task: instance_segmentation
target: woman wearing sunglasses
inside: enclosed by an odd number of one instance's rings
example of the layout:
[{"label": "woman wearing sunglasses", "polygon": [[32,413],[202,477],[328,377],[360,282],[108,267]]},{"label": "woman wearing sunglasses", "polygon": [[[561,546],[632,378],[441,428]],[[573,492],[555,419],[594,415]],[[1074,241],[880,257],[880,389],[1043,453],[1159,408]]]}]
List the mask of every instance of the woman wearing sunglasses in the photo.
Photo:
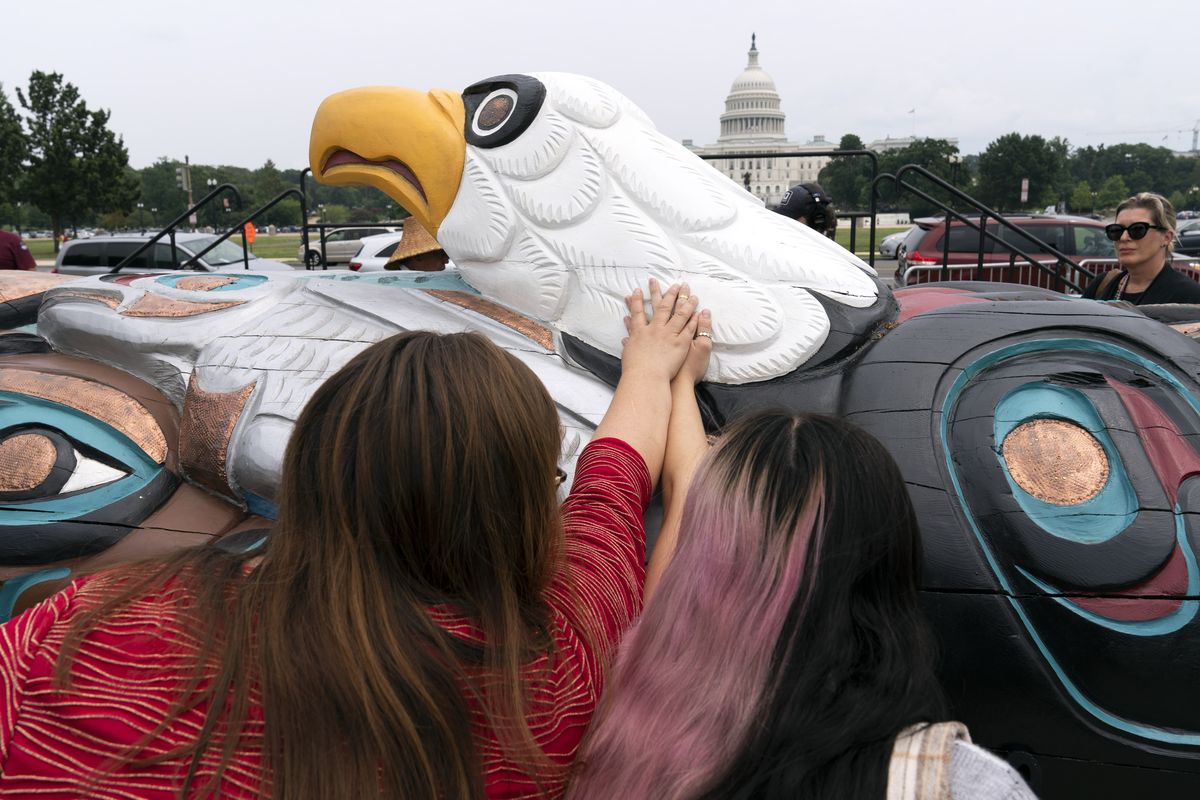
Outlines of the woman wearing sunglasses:
[{"label": "woman wearing sunglasses", "polygon": [[1084,292],[1083,298],[1102,300],[1120,300],[1136,305],[1168,303],[1200,303],[1200,284],[1173,269],[1170,265],[1176,226],[1175,210],[1167,199],[1158,194],[1143,192],[1125,200],[1117,208],[1116,222],[1105,227],[1106,236],[1114,242],[1119,269],[1111,271],[1093,281]]}]

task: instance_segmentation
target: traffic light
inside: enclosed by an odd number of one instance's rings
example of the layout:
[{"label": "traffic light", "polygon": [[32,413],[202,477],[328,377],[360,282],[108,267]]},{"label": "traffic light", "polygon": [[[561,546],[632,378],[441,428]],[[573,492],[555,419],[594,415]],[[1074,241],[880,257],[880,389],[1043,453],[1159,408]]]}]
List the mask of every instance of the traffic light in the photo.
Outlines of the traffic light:
[{"label": "traffic light", "polygon": [[186,189],[185,167],[181,166],[177,166],[175,171],[176,173],[176,183],[178,188],[182,190]]}]

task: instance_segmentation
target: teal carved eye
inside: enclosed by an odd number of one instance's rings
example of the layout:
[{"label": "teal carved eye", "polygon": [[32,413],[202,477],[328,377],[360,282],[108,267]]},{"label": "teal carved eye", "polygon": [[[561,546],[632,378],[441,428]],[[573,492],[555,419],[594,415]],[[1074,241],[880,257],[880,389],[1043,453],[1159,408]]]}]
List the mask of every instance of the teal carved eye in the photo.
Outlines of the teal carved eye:
[{"label": "teal carved eye", "polygon": [[0,464],[6,465],[0,472],[0,527],[33,526],[84,517],[93,512],[139,494],[165,470],[125,434],[75,408],[47,400],[11,392],[0,392]]},{"label": "teal carved eye", "polygon": [[995,410],[994,433],[998,458],[1015,499],[1029,517],[1051,535],[1085,544],[1110,540],[1133,523],[1139,506],[1137,494],[1122,465],[1121,457],[1093,404],[1082,393],[1068,388],[1039,383],[1017,387],[1002,399]]},{"label": "teal carved eye", "polygon": [[120,479],[129,474],[128,467],[76,443],[60,431],[40,426],[29,426],[0,431],[0,501],[8,502],[49,498],[93,489]]}]

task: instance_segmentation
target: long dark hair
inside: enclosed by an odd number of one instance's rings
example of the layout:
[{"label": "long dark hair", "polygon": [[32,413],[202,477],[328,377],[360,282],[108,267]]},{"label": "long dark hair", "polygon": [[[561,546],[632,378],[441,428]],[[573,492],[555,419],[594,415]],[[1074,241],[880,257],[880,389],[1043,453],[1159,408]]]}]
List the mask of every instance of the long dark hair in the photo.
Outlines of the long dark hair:
[{"label": "long dark hair", "polygon": [[[264,757],[263,794],[292,798],[366,797],[482,798],[481,756],[474,744],[472,703],[483,712],[508,755],[538,783],[548,764],[528,728],[524,669],[536,654],[549,652],[548,611],[543,598],[561,547],[561,525],[554,484],[560,437],[555,405],[533,371],[480,335],[409,332],[378,343],[360,353],[318,389],[297,422],[284,459],[278,521],[256,567],[211,547],[185,554],[126,587],[77,623],[74,638],[151,587],[177,580],[182,586],[179,612],[196,621],[199,654],[213,654],[208,666],[198,664],[173,714],[206,701],[207,721],[190,751],[194,761],[182,791],[215,794],[238,748],[261,741]],[[452,636],[435,622],[437,615],[466,618],[478,627],[477,636]],[[261,701],[264,724],[249,724],[250,708]]]},{"label": "long dark hair", "polygon": [[893,739],[908,724],[943,719],[943,699],[934,674],[933,641],[918,608],[918,579],[921,554],[918,526],[899,469],[880,443],[856,427],[829,417],[765,412],[733,424],[696,473],[684,507],[678,549],[641,621],[625,640],[608,687],[608,701],[585,746],[573,797],[738,798],[883,798]]}]

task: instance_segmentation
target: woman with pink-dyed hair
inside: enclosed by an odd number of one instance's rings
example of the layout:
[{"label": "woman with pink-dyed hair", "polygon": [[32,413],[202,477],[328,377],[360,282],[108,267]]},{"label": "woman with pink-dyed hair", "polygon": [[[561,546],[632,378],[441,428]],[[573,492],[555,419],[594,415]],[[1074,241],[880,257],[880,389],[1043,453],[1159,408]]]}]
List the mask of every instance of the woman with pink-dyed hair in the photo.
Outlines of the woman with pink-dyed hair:
[{"label": "woman with pink-dyed hair", "polygon": [[935,676],[933,638],[917,605],[921,547],[917,521],[898,467],[879,441],[842,419],[768,411],[738,421],[708,450],[692,392],[706,365],[707,352],[695,350],[675,380],[663,484],[667,518],[649,570],[646,612],[622,644],[597,720],[585,743],[570,794],[576,800],[603,798],[674,800],[837,798],[993,798],[1009,800],[1034,797],[1019,775],[1003,761],[969,742],[964,725],[946,720],[942,693]]}]

